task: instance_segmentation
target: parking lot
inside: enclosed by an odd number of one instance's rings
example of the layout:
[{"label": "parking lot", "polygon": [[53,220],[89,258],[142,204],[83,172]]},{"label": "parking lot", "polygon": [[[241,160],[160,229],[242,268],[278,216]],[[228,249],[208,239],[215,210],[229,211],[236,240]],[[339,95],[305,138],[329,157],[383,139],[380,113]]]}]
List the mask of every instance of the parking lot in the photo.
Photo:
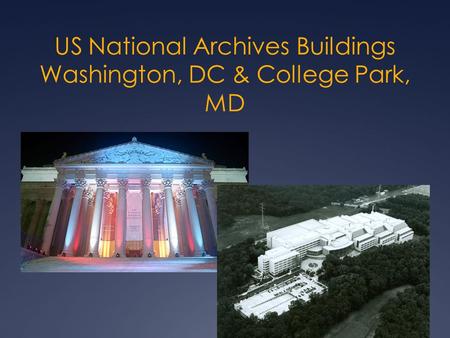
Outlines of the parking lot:
[{"label": "parking lot", "polygon": [[262,320],[266,314],[270,312],[274,312],[280,314],[289,310],[289,305],[296,300],[300,300],[304,302],[308,302],[312,294],[316,293],[320,294],[326,291],[326,286],[318,282],[303,274],[299,274],[272,287],[252,296],[243,299],[239,302],[235,304],[235,309],[239,311],[245,316],[250,317],[252,314]]}]

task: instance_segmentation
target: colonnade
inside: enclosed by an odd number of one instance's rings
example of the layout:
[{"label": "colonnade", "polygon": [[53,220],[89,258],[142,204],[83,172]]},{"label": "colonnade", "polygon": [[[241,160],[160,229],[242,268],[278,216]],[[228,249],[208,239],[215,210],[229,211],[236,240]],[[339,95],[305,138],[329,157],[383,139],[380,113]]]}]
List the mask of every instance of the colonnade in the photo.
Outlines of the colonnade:
[{"label": "colonnade", "polygon": [[[55,192],[51,203],[44,230],[41,252],[49,254],[52,247],[63,247],[60,253],[64,256],[102,256],[99,249],[103,235],[113,228],[114,257],[125,257],[127,253],[127,233],[133,232],[133,240],[142,241],[142,257],[155,257],[155,234],[161,233],[159,241],[169,244],[169,252],[166,256],[176,257],[181,256],[200,256],[208,254],[215,254],[217,233],[216,201],[213,181],[209,180],[195,181],[191,178],[177,179],[166,177],[154,180],[150,176],[139,179],[123,177],[113,179],[101,177],[88,180],[80,176],[69,181],[60,176],[56,182]],[[129,193],[137,193],[131,201]],[[64,243],[58,243],[62,238]],[[137,228],[140,233],[136,234]]]}]

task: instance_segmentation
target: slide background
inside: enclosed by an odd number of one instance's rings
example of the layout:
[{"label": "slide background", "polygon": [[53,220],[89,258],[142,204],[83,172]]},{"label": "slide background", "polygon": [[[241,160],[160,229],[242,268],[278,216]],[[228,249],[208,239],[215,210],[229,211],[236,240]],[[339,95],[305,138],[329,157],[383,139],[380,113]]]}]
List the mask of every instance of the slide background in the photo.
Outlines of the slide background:
[{"label": "slide background", "polygon": [[[19,269],[19,231],[20,131],[249,131],[251,180],[252,184],[294,184],[423,183],[432,185],[432,296],[431,331],[433,337],[446,337],[448,305],[450,301],[449,282],[449,166],[450,124],[448,112],[449,76],[448,12],[441,3],[425,2],[420,5],[376,2],[366,5],[349,2],[289,5],[281,2],[252,5],[210,2],[198,7],[191,4],[185,6],[137,4],[128,1],[117,3],[10,3],[2,5],[2,60],[1,103],[2,191],[0,203],[2,212],[0,300],[0,336],[5,337],[214,337],[216,330],[216,277],[211,274],[174,275],[154,274],[20,274]],[[315,87],[293,86],[196,87],[144,86],[132,90],[111,86],[43,86],[38,64],[64,63],[82,65],[88,63],[167,65],[180,67],[195,60],[191,58],[99,58],[95,60],[58,57],[54,55],[54,36],[77,35],[119,38],[126,34],[148,39],[168,39],[188,35],[192,41],[201,36],[218,39],[250,35],[257,39],[287,39],[294,41],[297,34],[319,39],[326,35],[343,36],[354,34],[363,39],[391,39],[397,42],[397,55],[378,64],[396,63],[408,69],[411,84],[407,87],[346,86],[325,90]],[[202,63],[218,61],[233,66],[245,63],[251,69],[260,64],[270,62],[283,64],[300,63],[311,66],[347,65],[368,60],[364,58],[343,59],[324,57],[314,59],[241,57],[237,58],[199,58],[195,62]],[[206,93],[229,92],[239,92],[246,97],[246,111],[236,114],[202,112]]]}]

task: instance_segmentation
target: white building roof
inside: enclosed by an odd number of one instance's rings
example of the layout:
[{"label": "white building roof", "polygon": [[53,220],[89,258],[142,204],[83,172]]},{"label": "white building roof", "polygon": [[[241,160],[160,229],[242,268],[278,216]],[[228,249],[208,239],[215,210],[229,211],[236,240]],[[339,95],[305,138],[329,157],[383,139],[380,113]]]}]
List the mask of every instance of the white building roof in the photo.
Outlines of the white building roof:
[{"label": "white building roof", "polygon": [[379,221],[385,223],[387,223],[393,225],[398,224],[404,222],[404,220],[399,219],[386,215],[382,213],[377,212],[374,212],[370,213],[361,213],[357,215],[361,215],[366,218],[373,221]]},{"label": "white building roof", "polygon": [[314,230],[323,226],[322,224],[315,220],[312,219],[266,233],[267,234],[267,242],[273,246],[271,247],[283,246],[287,248],[290,248],[301,245],[312,241],[318,239],[319,234]]},{"label": "white building roof", "polygon": [[351,233],[355,232],[361,229],[361,224],[359,223],[355,223],[355,221],[347,218],[351,216],[342,215],[344,216],[338,216],[322,221],[323,220],[319,221],[323,223],[325,222],[329,222],[342,229]]},{"label": "white building roof", "polygon": [[346,237],[341,237],[336,240],[332,241],[329,246],[325,246],[326,249],[331,250],[337,250],[343,248],[345,248],[351,245],[353,245],[353,241],[350,240]]},{"label": "white building roof", "polygon": [[[336,216],[325,220],[324,221],[324,222],[328,222],[338,226],[345,227],[351,225],[351,221],[345,218],[348,216]],[[321,221],[322,223],[322,220]]]},{"label": "white building roof", "polygon": [[365,234],[355,238],[355,240],[360,241],[360,242],[370,238],[374,236],[373,235],[369,233],[365,233]]},{"label": "white building roof", "polygon": [[270,260],[270,264],[273,264],[280,261],[284,261],[283,260],[298,256],[298,254],[296,251],[292,251],[286,250],[289,251],[285,253],[278,256],[274,257]]},{"label": "white building roof", "polygon": [[292,250],[319,240],[324,241],[331,250],[348,246],[352,241],[352,237],[359,235],[358,237],[354,237],[353,240],[363,241],[375,235],[380,236],[393,231],[395,225],[397,230],[402,227],[405,229],[402,233],[404,233],[410,229],[403,220],[398,219],[376,212],[370,213],[360,213],[349,216],[345,215],[333,217],[325,220],[316,220],[312,219],[279,229],[267,233],[267,242],[269,247],[274,248],[283,247]]},{"label": "white building roof", "polygon": [[398,234],[401,235],[410,231],[412,231],[412,229],[408,227],[405,227],[395,232]]},{"label": "white building roof", "polygon": [[391,231],[388,230],[384,231],[376,235],[376,237],[378,237],[382,238],[392,234],[392,235],[395,234]]},{"label": "white building roof", "polygon": [[363,213],[359,213],[349,216],[341,216],[344,217],[350,221],[355,224],[364,224],[368,223],[373,220],[366,217],[365,218]]},{"label": "white building roof", "polygon": [[291,251],[284,247],[278,247],[266,251],[265,254],[268,258],[273,258],[287,253],[291,252]]}]

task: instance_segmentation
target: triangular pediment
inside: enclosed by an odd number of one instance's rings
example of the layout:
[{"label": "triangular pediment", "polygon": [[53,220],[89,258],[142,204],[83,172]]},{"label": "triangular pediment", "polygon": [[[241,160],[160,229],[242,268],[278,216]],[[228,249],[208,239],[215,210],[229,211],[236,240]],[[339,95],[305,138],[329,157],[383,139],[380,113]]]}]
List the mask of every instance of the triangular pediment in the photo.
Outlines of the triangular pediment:
[{"label": "triangular pediment", "polygon": [[72,156],[64,157],[55,161],[55,166],[91,164],[177,164],[204,165],[213,166],[213,161],[200,157],[194,156],[171,150],[139,142],[135,138],[130,142],[90,152]]}]

